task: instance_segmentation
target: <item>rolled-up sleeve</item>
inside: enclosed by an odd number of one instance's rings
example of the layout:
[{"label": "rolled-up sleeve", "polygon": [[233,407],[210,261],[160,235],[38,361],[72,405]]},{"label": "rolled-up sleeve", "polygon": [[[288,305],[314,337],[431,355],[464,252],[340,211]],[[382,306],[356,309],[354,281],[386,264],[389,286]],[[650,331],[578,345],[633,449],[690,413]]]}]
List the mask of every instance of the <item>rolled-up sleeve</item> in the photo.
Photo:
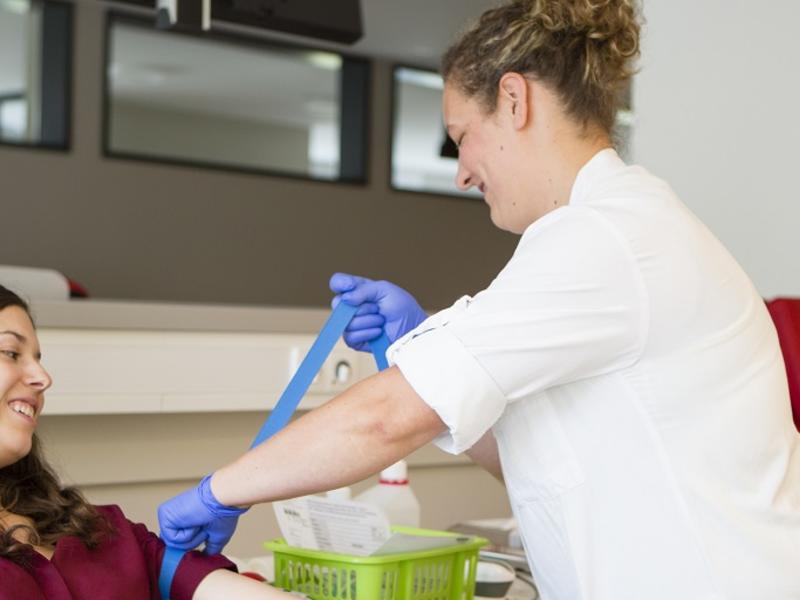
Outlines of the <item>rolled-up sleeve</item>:
[{"label": "rolled-up sleeve", "polygon": [[551,387],[606,373],[633,363],[641,354],[647,328],[647,297],[630,249],[609,225],[589,210],[565,209],[536,223],[524,235],[513,257],[489,287],[472,297],[463,297],[451,307],[435,314],[392,345],[387,354],[419,396],[439,415],[448,430],[434,441],[446,452],[459,453],[471,447],[500,419],[509,403],[529,398]]},{"label": "rolled-up sleeve", "polygon": [[[424,324],[407,339],[400,339],[390,350],[390,361],[396,364],[412,387],[440,417],[448,429],[433,442],[444,451],[457,454],[471,447],[503,413],[506,403],[504,396],[495,383],[471,354],[447,327],[426,328]],[[436,376],[430,377],[433,366]],[[474,415],[481,415],[477,420]]]}]

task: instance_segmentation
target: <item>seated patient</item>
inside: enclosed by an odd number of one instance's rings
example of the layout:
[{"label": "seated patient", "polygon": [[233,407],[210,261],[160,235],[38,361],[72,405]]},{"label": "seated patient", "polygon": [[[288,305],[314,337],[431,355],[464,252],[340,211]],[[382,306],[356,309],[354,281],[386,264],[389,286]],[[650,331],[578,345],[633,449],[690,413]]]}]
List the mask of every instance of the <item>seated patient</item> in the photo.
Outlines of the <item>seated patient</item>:
[{"label": "seated patient", "polygon": [[[165,546],[162,541],[142,525],[128,521],[118,506],[91,506],[75,488],[63,488],[42,455],[34,429],[44,404],[44,392],[51,384],[51,379],[40,363],[38,339],[26,304],[15,294],[0,285],[0,600],[155,600],[159,599],[158,576]],[[236,598],[287,599],[296,597],[235,573],[234,563],[219,555],[210,556],[196,551],[184,556],[173,581],[171,599]]]}]

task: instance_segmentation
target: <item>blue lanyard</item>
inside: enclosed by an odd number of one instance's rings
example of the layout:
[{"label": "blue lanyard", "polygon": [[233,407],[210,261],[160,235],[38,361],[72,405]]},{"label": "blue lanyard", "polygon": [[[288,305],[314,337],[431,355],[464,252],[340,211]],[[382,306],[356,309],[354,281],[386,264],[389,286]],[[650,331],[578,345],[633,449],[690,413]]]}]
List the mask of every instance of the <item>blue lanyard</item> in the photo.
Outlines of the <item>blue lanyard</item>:
[{"label": "blue lanyard", "polygon": [[[251,446],[251,450],[282,429],[289,421],[292,415],[336,343],[359,308],[349,305],[344,302],[340,302],[330,316],[275,406],[262,426]],[[173,579],[179,564],[186,551],[167,546],[163,557],[159,579],[159,588],[162,599],[168,599]],[[386,352],[390,344],[385,333],[370,343],[370,348],[375,358],[379,371],[388,367]]]}]

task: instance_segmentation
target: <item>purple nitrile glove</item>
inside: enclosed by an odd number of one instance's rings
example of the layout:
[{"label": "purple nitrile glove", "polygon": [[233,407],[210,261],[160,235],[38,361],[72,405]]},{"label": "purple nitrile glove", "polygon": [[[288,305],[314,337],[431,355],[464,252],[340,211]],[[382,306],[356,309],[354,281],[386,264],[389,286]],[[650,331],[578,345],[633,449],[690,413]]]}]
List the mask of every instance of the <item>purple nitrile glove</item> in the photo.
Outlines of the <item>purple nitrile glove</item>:
[{"label": "purple nitrile glove", "polygon": [[362,351],[369,351],[369,342],[378,338],[383,330],[392,343],[427,319],[427,315],[411,294],[393,283],[385,281],[374,281],[363,277],[342,273],[335,273],[330,280],[330,289],[337,294],[334,298],[332,304],[334,308],[342,301],[360,308],[346,329],[344,339],[349,347]]},{"label": "purple nitrile glove", "polygon": [[210,487],[211,474],[202,479],[199,485],[161,504],[158,509],[158,515],[161,539],[169,546],[184,550],[192,550],[205,541],[205,553],[210,554],[219,554],[234,534],[239,516],[248,510],[222,505],[214,496]]}]

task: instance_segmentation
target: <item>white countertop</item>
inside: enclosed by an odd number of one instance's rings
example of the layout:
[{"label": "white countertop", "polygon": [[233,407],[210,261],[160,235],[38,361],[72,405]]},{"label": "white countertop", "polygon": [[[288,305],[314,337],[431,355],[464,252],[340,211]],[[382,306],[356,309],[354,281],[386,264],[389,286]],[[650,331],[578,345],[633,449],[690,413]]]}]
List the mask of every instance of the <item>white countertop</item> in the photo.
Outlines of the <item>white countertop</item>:
[{"label": "white countertop", "polygon": [[270,306],[234,305],[221,305],[190,303],[167,303],[140,301],[79,299],[62,302],[32,302],[32,309],[38,328],[68,328],[185,331],[262,332],[269,333],[315,333],[320,330],[330,312],[329,307],[307,308]]},{"label": "white countertop", "polygon": [[[55,382],[48,395],[49,413],[66,415],[238,411],[263,410],[278,398],[329,315],[331,309],[188,304],[102,300],[73,300],[33,303],[31,308],[38,328],[45,363]],[[371,356],[348,349],[340,339],[303,400],[302,409],[318,406],[375,370]]]}]

